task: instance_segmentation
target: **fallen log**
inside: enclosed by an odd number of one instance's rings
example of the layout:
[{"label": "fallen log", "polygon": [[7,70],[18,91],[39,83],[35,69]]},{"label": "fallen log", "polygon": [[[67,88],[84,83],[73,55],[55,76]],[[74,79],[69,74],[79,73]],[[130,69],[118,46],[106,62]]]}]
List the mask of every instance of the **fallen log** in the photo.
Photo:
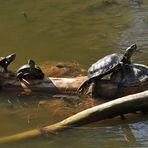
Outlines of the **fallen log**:
[{"label": "fallen log", "polygon": [[[46,77],[42,80],[32,80],[28,82],[31,84],[26,86],[23,82],[18,81],[15,76],[12,77],[8,76],[2,84],[2,90],[5,91],[9,91],[20,92],[24,91],[33,92],[37,92],[42,93],[42,92],[50,94],[75,94],[78,88],[82,83],[84,81],[87,79],[87,76],[84,76],[72,78],[62,78]],[[104,79],[97,81],[97,88],[95,89],[97,92],[101,97],[110,98],[115,98],[123,96],[140,92],[144,91],[148,89],[148,82],[135,86],[129,87],[123,87],[119,86],[115,83],[113,83],[109,80],[102,80]],[[90,95],[92,91],[92,89],[91,88],[90,91]]]},{"label": "fallen log", "polygon": [[1,137],[0,139],[0,143],[12,142],[35,137],[45,134],[51,133],[59,131],[73,127],[79,126],[93,122],[100,121],[105,119],[112,118],[119,115],[124,114],[135,112],[140,110],[144,110],[147,109],[148,105],[148,90],[137,94],[131,95],[116,99],[100,105],[87,109],[72,116],[62,121],[52,125],[46,126],[42,128],[28,131],[13,135],[5,137]]},{"label": "fallen log", "polygon": [[6,79],[2,84],[2,90],[5,91],[22,91],[26,89],[27,88],[34,92],[44,92],[54,94],[61,93],[59,94],[64,94],[75,93],[77,89],[80,85],[86,78],[84,75],[83,77],[69,78],[62,78],[46,77],[42,80],[29,80],[27,81],[31,84],[27,85],[25,83],[18,81],[15,77],[10,79]]}]

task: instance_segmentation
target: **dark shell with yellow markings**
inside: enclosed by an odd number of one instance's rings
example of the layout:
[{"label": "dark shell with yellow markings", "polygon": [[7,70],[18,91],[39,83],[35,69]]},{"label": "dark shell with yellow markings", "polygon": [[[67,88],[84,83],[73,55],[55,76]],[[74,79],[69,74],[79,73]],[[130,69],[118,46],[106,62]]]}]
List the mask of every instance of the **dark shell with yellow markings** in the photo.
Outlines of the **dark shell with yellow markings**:
[{"label": "dark shell with yellow markings", "polygon": [[148,85],[148,67],[142,64],[129,64],[124,68],[124,72],[120,69],[117,70],[113,72],[113,74],[111,76],[111,81],[116,83],[120,85],[121,86],[133,86],[142,85],[143,83],[147,83]]},{"label": "dark shell with yellow markings", "polygon": [[111,72],[120,65],[121,61],[122,63],[123,57],[125,55],[121,54],[116,53],[106,56],[103,58],[99,60],[95,63],[91,65],[91,66],[88,70],[88,78],[91,79],[96,77],[100,77],[100,78],[107,74]]}]

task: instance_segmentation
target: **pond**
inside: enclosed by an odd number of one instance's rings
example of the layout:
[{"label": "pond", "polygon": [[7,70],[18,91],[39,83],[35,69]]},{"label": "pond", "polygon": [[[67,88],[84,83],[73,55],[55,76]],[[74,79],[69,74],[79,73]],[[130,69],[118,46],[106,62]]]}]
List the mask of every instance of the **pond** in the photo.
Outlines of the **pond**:
[{"label": "pond", "polygon": [[[0,47],[0,55],[3,56],[15,52],[17,56],[16,61],[9,67],[14,71],[27,62],[28,58],[34,59],[39,64],[43,64],[48,61],[66,62],[77,63],[87,68],[94,62],[106,55],[115,52],[123,53],[126,48],[131,44],[136,43],[141,52],[133,56],[133,62],[140,63],[148,65],[148,42],[148,0],[129,0],[115,1],[108,3],[104,0],[76,0],[35,0],[37,1],[29,0],[24,1],[16,0],[0,0],[0,38],[1,42]],[[66,131],[62,133],[56,133],[52,136],[35,139],[27,140],[15,143],[7,144],[3,145],[4,148],[21,148],[26,147],[30,148],[34,146],[37,148],[42,147],[65,148],[70,146],[75,147],[96,148],[100,146],[103,147],[148,147],[147,138],[148,140],[148,121],[145,116],[142,119],[131,122],[106,124],[97,124],[89,126],[81,127]],[[92,101],[88,102],[80,98],[75,97],[73,101],[61,100],[50,98],[50,96],[44,94],[29,96],[22,95],[17,97],[12,93],[6,94],[1,91],[0,100],[0,136],[4,136],[24,131],[29,129],[38,128],[44,125],[51,124],[61,120],[72,114],[76,113],[83,104],[87,107],[96,104]],[[45,101],[49,101],[48,105],[46,105]]]}]

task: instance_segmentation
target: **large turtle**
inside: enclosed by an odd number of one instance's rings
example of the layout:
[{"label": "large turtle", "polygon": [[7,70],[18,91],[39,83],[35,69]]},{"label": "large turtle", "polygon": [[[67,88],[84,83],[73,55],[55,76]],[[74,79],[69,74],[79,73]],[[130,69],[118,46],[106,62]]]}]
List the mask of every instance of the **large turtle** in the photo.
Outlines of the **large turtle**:
[{"label": "large turtle", "polygon": [[121,69],[119,69],[113,72],[111,76],[111,81],[117,83],[119,86],[128,87],[140,85],[146,82],[148,82],[148,67],[142,64],[136,64],[130,63],[132,64],[125,65],[124,72],[124,74]]},{"label": "large turtle", "polygon": [[82,83],[80,87],[78,88],[78,92],[81,93],[85,92],[87,90],[91,83],[95,84],[95,81],[100,79],[106,75],[116,70],[117,69],[124,69],[124,66],[122,65],[129,64],[131,63],[130,59],[133,54],[136,50],[138,45],[134,44],[132,45],[126,49],[125,53],[123,54],[113,53],[115,54],[108,55],[103,58],[99,60],[95,63],[91,65],[91,66],[88,70],[88,79]]},{"label": "large turtle", "polygon": [[29,59],[28,62],[28,64],[26,64],[20,67],[17,71],[17,77],[20,81],[23,80],[38,79],[43,79],[44,78],[44,74],[40,68],[40,67],[37,66],[34,61]]},{"label": "large turtle", "polygon": [[13,62],[16,56],[16,54],[14,53],[12,54],[11,54],[5,57],[0,57],[0,65],[2,68],[3,73],[4,72],[8,72],[8,69],[7,68],[10,63]]}]

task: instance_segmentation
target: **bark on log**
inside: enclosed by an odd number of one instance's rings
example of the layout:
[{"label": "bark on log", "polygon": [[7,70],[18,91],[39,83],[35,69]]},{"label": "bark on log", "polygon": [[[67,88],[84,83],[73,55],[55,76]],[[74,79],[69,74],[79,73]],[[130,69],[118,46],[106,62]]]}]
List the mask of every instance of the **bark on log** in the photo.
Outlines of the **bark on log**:
[{"label": "bark on log", "polygon": [[64,94],[71,93],[75,93],[77,89],[80,85],[86,78],[84,75],[83,77],[69,78],[62,78],[46,77],[42,80],[29,80],[30,85],[27,85],[22,82],[18,81],[16,78],[8,79],[5,80],[2,85],[2,90],[5,91],[22,91],[27,88],[34,92],[45,92],[53,94],[57,93]]},{"label": "bark on log", "polygon": [[29,138],[31,138],[39,136],[43,134],[51,133],[59,131],[70,128],[70,127],[74,127],[86,124],[97,121],[100,121],[108,118],[112,118],[119,115],[134,112],[140,110],[142,110],[148,107],[148,90],[137,94],[131,95],[113,100],[103,104],[93,107],[78,113],[62,121],[52,125],[46,126],[41,129],[36,129],[25,132],[10,136],[0,138],[0,143],[3,143],[17,141]]},{"label": "bark on log", "polygon": [[[68,78],[61,78],[45,77],[44,80],[39,80],[29,81],[30,83],[31,84],[27,86],[19,81],[14,77],[6,79],[3,83],[2,90],[5,91],[14,91],[14,92],[18,91],[20,92],[24,90],[27,91],[39,92],[42,93],[42,92],[52,94],[72,94],[76,93],[77,90],[81,83],[87,79],[87,77],[85,76],[80,76],[82,77]],[[140,84],[139,86],[129,87],[120,87],[116,84],[111,82],[108,80],[99,80],[97,83],[97,88],[95,88],[95,89],[100,96],[107,98],[115,98],[123,96],[140,92],[144,91],[148,89],[148,82],[143,83],[145,84]]]}]

